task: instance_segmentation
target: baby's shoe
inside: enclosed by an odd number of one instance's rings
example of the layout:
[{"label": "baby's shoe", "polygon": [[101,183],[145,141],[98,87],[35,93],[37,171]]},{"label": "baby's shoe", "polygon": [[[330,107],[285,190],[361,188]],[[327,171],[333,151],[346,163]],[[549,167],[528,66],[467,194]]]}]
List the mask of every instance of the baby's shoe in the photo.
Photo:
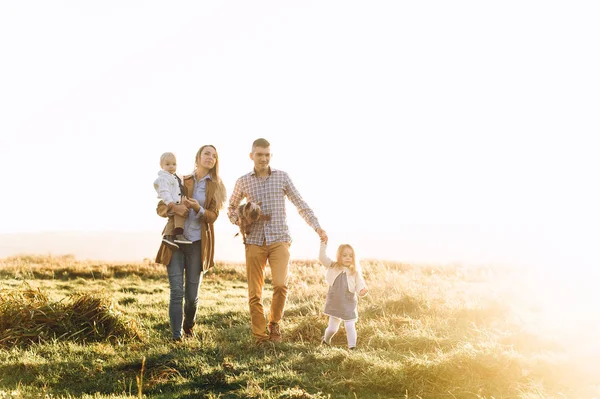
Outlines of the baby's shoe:
[{"label": "baby's shoe", "polygon": [[192,244],[192,242],[185,238],[186,237],[182,234],[177,234],[175,237],[174,242],[180,244]]},{"label": "baby's shoe", "polygon": [[172,235],[164,235],[162,239],[163,242],[173,249],[178,249],[179,247],[174,241],[174,239]]}]

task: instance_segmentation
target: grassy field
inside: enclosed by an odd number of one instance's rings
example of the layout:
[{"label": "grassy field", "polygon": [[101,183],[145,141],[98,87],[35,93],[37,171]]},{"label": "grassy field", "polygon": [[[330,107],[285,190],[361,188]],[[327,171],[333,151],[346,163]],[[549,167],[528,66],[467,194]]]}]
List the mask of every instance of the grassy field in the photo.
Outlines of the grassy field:
[{"label": "grassy field", "polygon": [[[281,344],[255,347],[250,333],[244,267],[239,264],[220,264],[206,276],[201,289],[196,338],[171,343],[167,312],[169,290],[164,267],[148,261],[135,264],[115,264],[77,260],[70,256],[56,257],[19,256],[0,260],[0,389],[0,398],[450,398],[600,398],[598,358],[585,342],[565,338],[545,321],[558,319],[544,305],[539,296],[528,295],[527,285],[514,270],[483,267],[429,266],[373,261],[362,262],[370,294],[359,301],[358,350],[346,351],[343,327],[328,348],[319,344],[327,319],[321,312],[326,291],[319,265],[312,261],[291,263],[290,293],[282,327],[285,338]],[[270,298],[269,272],[265,298]]]}]

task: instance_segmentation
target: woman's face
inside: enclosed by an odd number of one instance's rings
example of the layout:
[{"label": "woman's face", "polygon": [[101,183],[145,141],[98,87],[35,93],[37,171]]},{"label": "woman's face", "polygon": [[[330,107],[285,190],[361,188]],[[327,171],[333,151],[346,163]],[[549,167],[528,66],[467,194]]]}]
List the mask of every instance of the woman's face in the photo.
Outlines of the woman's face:
[{"label": "woman's face", "polygon": [[217,161],[217,153],[214,148],[210,146],[205,146],[207,147],[203,148],[197,160],[197,165],[208,170],[212,169],[215,165]]}]

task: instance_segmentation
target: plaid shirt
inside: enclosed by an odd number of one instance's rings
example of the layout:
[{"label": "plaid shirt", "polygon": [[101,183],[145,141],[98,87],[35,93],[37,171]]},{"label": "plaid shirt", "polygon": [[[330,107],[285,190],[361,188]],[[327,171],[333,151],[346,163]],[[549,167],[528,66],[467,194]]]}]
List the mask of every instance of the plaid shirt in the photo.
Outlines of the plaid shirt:
[{"label": "plaid shirt", "polygon": [[262,214],[272,216],[270,221],[259,220],[251,225],[250,233],[247,237],[246,243],[256,245],[268,245],[278,242],[292,242],[287,223],[285,200],[286,196],[296,207],[302,218],[314,229],[320,228],[317,218],[307,204],[302,198],[286,172],[269,168],[270,174],[266,177],[258,177],[254,171],[241,177],[237,180],[231,197],[229,201],[228,216],[233,224],[239,225],[239,219],[238,208],[243,198],[248,202],[261,203]]}]

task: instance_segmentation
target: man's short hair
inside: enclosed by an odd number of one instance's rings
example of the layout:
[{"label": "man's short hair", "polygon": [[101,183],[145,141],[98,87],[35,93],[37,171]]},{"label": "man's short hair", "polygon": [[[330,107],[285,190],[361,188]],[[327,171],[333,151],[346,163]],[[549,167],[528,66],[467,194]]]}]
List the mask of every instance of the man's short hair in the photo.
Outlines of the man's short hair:
[{"label": "man's short hair", "polygon": [[263,138],[259,138],[254,141],[252,147],[252,152],[257,147],[267,148],[270,147],[270,143],[265,139]]}]

